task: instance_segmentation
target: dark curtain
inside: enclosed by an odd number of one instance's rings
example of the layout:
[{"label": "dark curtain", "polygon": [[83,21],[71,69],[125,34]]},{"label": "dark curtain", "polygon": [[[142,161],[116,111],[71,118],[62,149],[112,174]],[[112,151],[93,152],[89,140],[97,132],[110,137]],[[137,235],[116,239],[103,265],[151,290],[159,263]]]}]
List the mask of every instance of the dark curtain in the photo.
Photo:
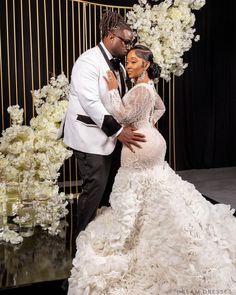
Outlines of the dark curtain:
[{"label": "dark curtain", "polygon": [[185,56],[185,60],[190,63],[183,76],[176,78],[176,137],[177,169],[204,168],[208,168],[230,166],[236,165],[236,29],[236,2],[232,0],[225,1],[207,0],[205,6],[195,13],[196,17],[196,29],[200,36],[200,42],[194,42],[193,46]]}]

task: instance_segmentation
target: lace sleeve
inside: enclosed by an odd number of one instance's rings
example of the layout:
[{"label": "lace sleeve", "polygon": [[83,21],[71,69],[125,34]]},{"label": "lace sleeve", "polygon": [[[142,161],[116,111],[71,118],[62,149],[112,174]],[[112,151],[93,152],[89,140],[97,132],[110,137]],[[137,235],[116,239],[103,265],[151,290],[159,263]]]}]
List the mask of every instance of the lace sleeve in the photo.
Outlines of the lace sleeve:
[{"label": "lace sleeve", "polygon": [[121,99],[118,90],[110,90],[104,102],[105,107],[108,111],[110,113],[115,117],[117,121],[124,125],[133,123],[141,120],[150,106],[151,100],[150,94],[150,90],[146,87],[142,85],[143,86],[138,86],[133,88],[124,96],[122,100]]},{"label": "lace sleeve", "polygon": [[165,106],[160,96],[156,93],[154,108],[153,115],[153,122],[155,123],[161,118],[165,111]]}]

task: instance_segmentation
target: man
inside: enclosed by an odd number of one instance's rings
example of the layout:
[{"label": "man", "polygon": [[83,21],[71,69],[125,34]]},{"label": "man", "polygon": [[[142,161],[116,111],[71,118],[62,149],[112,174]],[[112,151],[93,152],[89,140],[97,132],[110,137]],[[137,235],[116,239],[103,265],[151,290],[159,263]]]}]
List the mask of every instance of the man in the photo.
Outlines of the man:
[{"label": "man", "polygon": [[104,77],[107,71],[112,69],[116,75],[120,88],[120,93],[125,92],[124,77],[124,68],[120,68],[119,61],[117,67],[117,60],[111,59],[114,57],[122,58],[126,55],[133,39],[133,34],[130,28],[125,22],[121,15],[114,12],[109,11],[104,14],[101,22],[102,38],[102,42],[97,46],[84,52],[76,61],[72,70],[69,102],[64,129],[64,142],[73,149],[74,154],[78,161],[79,173],[83,181],[82,188],[78,204],[78,217],[77,234],[86,227],[89,222],[95,217],[97,208],[103,205],[108,205],[109,196],[116,172],[119,167],[121,146],[120,142],[126,145],[133,151],[132,145],[139,147],[138,141],[145,141],[144,136],[138,133],[132,128],[123,128],[107,111],[102,103],[102,97],[107,95],[108,90]]}]

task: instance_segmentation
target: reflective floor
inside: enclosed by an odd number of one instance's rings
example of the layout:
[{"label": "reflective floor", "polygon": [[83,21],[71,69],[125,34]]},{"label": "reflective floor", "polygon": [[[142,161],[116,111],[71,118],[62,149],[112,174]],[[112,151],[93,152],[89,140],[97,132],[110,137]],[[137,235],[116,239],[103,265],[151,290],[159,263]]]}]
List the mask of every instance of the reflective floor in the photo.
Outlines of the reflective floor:
[{"label": "reflective floor", "polygon": [[76,211],[77,199],[72,202],[68,204],[69,213],[64,221],[62,220],[63,231],[57,236],[52,236],[50,235],[39,227],[35,228],[35,232],[33,236],[25,238],[21,244],[15,245],[8,243],[0,243],[0,289],[3,288],[14,287],[39,282],[52,281],[69,278],[72,262],[75,250],[75,242],[73,237],[74,227],[76,216]]},{"label": "reflective floor", "polygon": [[184,179],[194,184],[199,191],[203,194],[215,200],[220,203],[229,204],[236,209],[236,167],[221,167],[223,168],[200,169],[196,169],[180,171],[176,172]]}]

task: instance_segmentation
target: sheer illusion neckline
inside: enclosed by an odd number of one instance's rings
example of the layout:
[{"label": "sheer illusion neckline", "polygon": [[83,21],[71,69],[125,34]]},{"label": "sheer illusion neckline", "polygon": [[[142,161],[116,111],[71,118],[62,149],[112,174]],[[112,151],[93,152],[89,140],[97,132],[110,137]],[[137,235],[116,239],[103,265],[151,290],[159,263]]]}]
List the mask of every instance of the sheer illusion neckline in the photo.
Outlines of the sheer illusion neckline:
[{"label": "sheer illusion neckline", "polygon": [[152,85],[153,87],[154,83],[153,80],[149,80],[148,82],[142,82],[134,85],[134,87],[141,85]]}]

